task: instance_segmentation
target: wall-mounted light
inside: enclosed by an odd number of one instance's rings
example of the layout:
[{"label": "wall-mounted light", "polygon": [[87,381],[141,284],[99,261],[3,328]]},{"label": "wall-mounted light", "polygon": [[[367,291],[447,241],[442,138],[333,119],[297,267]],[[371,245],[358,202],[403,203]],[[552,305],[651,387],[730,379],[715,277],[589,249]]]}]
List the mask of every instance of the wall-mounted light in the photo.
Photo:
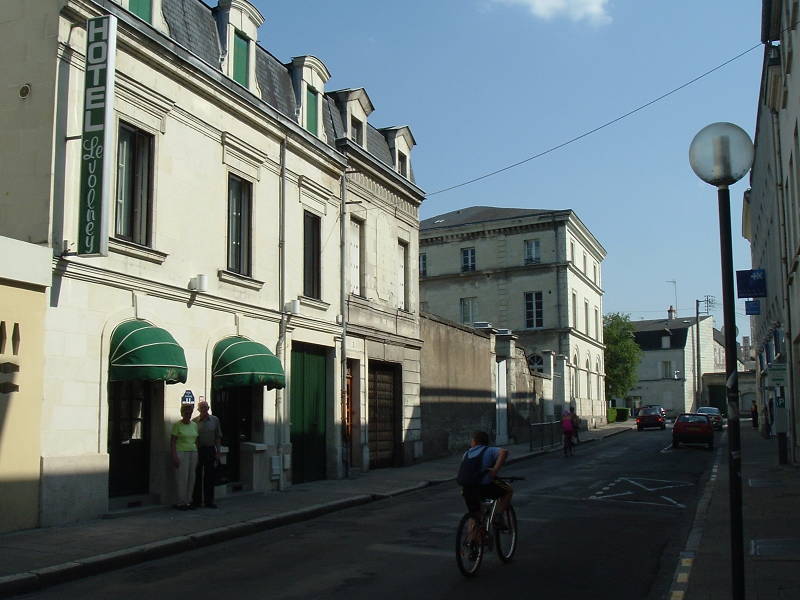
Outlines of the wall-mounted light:
[{"label": "wall-mounted light", "polygon": [[202,292],[206,292],[208,288],[208,276],[205,274],[199,274],[190,279],[188,287],[189,291]]}]

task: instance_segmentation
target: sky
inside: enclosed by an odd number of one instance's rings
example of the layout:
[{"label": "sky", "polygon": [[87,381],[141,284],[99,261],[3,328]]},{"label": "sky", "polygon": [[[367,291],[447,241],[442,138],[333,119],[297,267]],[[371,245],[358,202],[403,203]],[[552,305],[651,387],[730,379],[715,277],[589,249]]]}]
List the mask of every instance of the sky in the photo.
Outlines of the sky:
[{"label": "sky", "polygon": [[[376,109],[369,119],[373,126],[409,125],[417,142],[411,158],[417,184],[428,194],[421,208],[421,219],[478,204],[520,208],[573,209],[608,252],[602,265],[605,313],[628,313],[632,320],[665,318],[668,306],[677,304],[679,316],[695,315],[695,298],[716,297],[715,326],[722,329],[722,303],[717,190],[697,178],[688,164],[688,148],[695,134],[709,123],[729,120],[754,135],[763,49],[759,47],[667,97],[570,144],[501,173],[449,191],[440,191],[532,157],[591,131],[654,100],[739,55],[760,43],[761,0],[407,0],[401,1],[251,0],[266,18],[258,42],[283,62],[308,53],[322,59],[333,76],[325,90],[365,87]],[[747,176],[731,187],[731,204],[734,270],[750,269],[750,246],[741,236],[742,197],[749,184]],[[737,300],[735,312],[740,335],[750,335],[743,300]]]}]

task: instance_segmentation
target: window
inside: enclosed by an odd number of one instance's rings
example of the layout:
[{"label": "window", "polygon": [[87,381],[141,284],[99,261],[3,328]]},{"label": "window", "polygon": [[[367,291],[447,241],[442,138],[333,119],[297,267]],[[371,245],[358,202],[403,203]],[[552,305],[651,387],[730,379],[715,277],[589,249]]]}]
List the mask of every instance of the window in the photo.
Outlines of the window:
[{"label": "window", "polygon": [[233,80],[246,87],[249,85],[249,39],[237,30],[234,34],[233,71]]},{"label": "window", "polygon": [[597,278],[597,264],[593,264],[593,281],[596,285],[598,283]]},{"label": "window", "polygon": [[543,327],[543,294],[539,291],[534,292],[525,292],[525,324],[526,328],[539,328]]},{"label": "window", "polygon": [[129,0],[129,11],[143,20],[152,23],[152,0]]},{"label": "window", "polygon": [[584,274],[588,274],[587,271],[587,256],[584,252],[583,257],[583,272]]},{"label": "window", "polygon": [[594,310],[594,327],[595,339],[599,341],[600,340],[599,329],[599,311],[596,307]]},{"label": "window", "polygon": [[588,399],[592,399],[592,387],[590,365],[588,359],[585,364],[586,372],[586,395]]},{"label": "window", "polygon": [[321,299],[321,266],[320,261],[321,255],[320,251],[321,247],[321,221],[320,217],[310,212],[304,211],[304,242],[303,295],[310,298]]},{"label": "window", "polygon": [[661,348],[664,349],[669,349],[671,346],[671,337],[668,335],[666,335],[661,337]]},{"label": "window", "polygon": [[542,356],[537,354],[528,356],[528,366],[530,371],[536,373],[544,373],[544,360]]},{"label": "window", "polygon": [[574,242],[570,241],[570,261],[574,262],[574,257],[575,251]]},{"label": "window", "polygon": [[540,249],[540,240],[536,239],[532,240],[524,240],[524,261],[526,265],[535,264],[539,264],[541,260]]},{"label": "window", "polygon": [[461,323],[470,325],[477,321],[477,297],[469,297],[467,298],[461,298],[460,301]]},{"label": "window", "polygon": [[151,213],[153,136],[120,122],[118,138],[116,203],[115,210],[115,236],[145,246],[150,246]]},{"label": "window", "polygon": [[408,175],[407,168],[407,156],[402,152],[398,151],[398,172],[405,177],[409,176]]},{"label": "window", "polygon": [[590,324],[589,315],[589,303],[585,299],[584,306],[584,332],[588,337],[589,333],[589,322]]},{"label": "window", "polygon": [[476,266],[475,247],[469,248],[461,248],[461,272],[468,272],[475,271]]},{"label": "window", "polygon": [[672,365],[671,361],[661,361],[662,374],[662,378],[669,379],[673,378],[674,376]]},{"label": "window", "polygon": [[577,296],[574,291],[572,294],[572,327],[577,330]]},{"label": "window", "polygon": [[251,183],[229,173],[228,192],[228,248],[227,269],[232,272],[247,276],[251,275]]},{"label": "window", "polygon": [[407,285],[408,263],[408,245],[402,241],[398,241],[398,263],[397,286],[398,291],[397,296],[397,308],[408,311],[408,292],[409,286]]},{"label": "window", "polygon": [[363,243],[364,227],[362,221],[355,219],[351,219],[350,223],[349,244],[350,278],[350,293],[360,296],[364,296],[364,285],[365,279],[364,268]]},{"label": "window", "polygon": [[419,253],[419,274],[421,277],[425,277],[428,275],[427,270],[427,257],[426,253]]},{"label": "window", "polygon": [[306,127],[309,132],[315,135],[318,135],[318,92],[312,87],[308,86],[306,96]]},{"label": "window", "polygon": [[351,117],[350,126],[350,139],[356,143],[362,146],[364,145],[363,140],[363,123],[358,119],[354,117]]}]

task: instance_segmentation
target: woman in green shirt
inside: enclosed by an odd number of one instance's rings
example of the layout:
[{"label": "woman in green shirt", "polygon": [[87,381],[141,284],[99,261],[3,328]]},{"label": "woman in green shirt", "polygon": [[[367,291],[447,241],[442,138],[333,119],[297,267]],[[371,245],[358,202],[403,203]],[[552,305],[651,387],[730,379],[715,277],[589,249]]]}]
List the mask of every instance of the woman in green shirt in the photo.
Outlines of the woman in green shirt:
[{"label": "woman in green shirt", "polygon": [[175,507],[181,510],[188,510],[191,506],[196,467],[198,458],[197,448],[198,426],[191,419],[194,408],[194,404],[181,404],[181,420],[173,425],[171,433],[171,448],[173,464],[176,470],[177,500]]}]

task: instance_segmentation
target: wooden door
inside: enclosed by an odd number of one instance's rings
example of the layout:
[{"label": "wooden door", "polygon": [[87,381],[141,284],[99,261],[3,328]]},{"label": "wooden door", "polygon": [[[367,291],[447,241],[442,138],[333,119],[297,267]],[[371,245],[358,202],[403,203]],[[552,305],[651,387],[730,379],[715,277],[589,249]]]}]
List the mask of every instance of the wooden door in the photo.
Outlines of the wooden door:
[{"label": "wooden door", "polygon": [[326,474],[327,361],[325,349],[306,345],[294,344],[292,350],[290,404],[291,437],[292,449],[292,483],[298,483],[324,479]]},{"label": "wooden door", "polygon": [[396,466],[399,462],[400,424],[399,412],[400,408],[399,395],[397,391],[397,370],[395,366],[390,364],[371,361],[369,365],[368,384],[369,418],[368,427],[368,441],[370,457],[370,468],[376,468]]}]

